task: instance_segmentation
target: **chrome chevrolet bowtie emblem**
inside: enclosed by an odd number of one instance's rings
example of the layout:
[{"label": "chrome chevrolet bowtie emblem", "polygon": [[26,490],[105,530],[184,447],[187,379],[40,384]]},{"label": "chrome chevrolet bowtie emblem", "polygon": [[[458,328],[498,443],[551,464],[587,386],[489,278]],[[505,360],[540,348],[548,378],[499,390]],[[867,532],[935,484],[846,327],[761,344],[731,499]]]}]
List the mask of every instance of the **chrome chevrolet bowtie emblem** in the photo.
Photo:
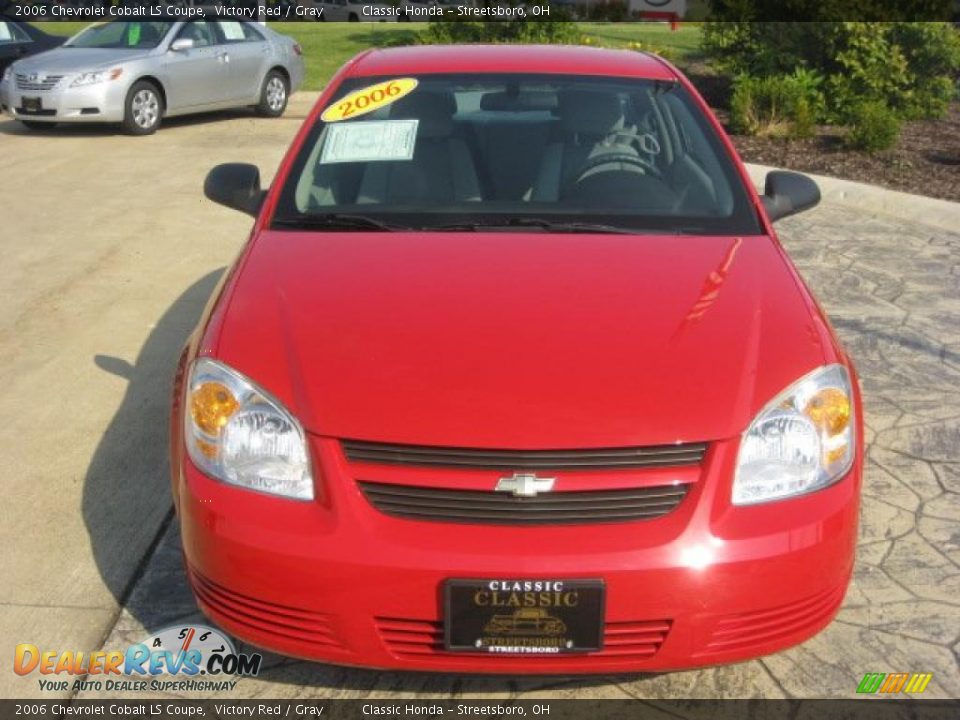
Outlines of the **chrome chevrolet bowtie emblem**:
[{"label": "chrome chevrolet bowtie emblem", "polygon": [[550,492],[553,488],[556,478],[539,478],[533,473],[516,473],[512,476],[499,479],[495,488],[496,492],[507,492],[519,497],[533,497],[540,493]]}]

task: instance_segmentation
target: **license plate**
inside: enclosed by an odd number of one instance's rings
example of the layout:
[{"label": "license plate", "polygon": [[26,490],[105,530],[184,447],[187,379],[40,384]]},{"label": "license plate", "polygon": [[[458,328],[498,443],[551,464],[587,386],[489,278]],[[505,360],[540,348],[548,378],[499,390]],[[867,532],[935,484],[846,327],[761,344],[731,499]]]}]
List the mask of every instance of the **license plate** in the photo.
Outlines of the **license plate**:
[{"label": "license plate", "polygon": [[479,580],[455,579],[447,581],[445,588],[445,646],[448,651],[500,654],[555,654],[594,651],[602,648],[604,613],[604,581],[596,579],[558,580]]},{"label": "license plate", "polygon": [[28,112],[40,112],[42,109],[42,100],[38,97],[34,98],[22,97],[22,109]]}]

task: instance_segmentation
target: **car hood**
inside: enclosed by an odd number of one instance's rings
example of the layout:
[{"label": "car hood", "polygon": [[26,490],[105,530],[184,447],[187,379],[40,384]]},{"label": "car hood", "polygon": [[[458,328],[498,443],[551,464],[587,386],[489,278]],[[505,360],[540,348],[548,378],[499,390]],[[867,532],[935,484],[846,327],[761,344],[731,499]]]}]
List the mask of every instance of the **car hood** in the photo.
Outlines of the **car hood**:
[{"label": "car hood", "polygon": [[773,240],[766,238],[487,233],[326,233],[273,231],[260,234],[233,283],[205,348],[280,399],[313,434],[400,443],[501,448],[577,448],[705,441],[739,435],[759,408],[792,381],[834,357],[829,332]]},{"label": "car hood", "polygon": [[37,72],[52,74],[68,74],[99,70],[146,57],[150,52],[131,50],[62,47],[40,53],[16,62],[16,71],[20,73]]}]

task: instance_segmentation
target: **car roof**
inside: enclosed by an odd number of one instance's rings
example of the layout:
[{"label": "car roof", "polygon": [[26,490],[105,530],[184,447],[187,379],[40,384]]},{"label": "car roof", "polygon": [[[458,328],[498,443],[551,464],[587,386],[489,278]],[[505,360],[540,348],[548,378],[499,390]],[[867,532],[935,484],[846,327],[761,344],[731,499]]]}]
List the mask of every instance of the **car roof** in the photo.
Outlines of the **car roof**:
[{"label": "car roof", "polygon": [[672,68],[655,56],[644,52],[561,45],[422,45],[372,50],[358,58],[351,71],[353,76],[376,76],[406,74],[473,73],[549,73],[556,74],[635,77],[657,80],[674,80],[678,78]]}]

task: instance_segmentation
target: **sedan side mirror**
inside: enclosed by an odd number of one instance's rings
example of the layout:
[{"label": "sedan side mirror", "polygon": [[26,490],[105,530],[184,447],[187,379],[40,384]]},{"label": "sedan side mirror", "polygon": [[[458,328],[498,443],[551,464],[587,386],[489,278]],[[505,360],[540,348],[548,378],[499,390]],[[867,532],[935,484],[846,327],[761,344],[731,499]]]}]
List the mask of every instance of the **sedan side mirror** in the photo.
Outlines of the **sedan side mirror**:
[{"label": "sedan side mirror", "polygon": [[194,40],[191,38],[178,38],[172,42],[169,49],[174,52],[183,52],[193,48],[195,44]]},{"label": "sedan side mirror", "polygon": [[810,209],[819,203],[821,196],[817,184],[808,176],[798,173],[786,171],[773,171],[767,174],[765,182],[765,191],[762,201],[771,222]]},{"label": "sedan side mirror", "polygon": [[227,163],[216,166],[208,173],[204,185],[204,192],[207,198],[230,208],[238,210],[256,217],[263,203],[266,193],[260,186],[260,175],[257,166],[241,163]]}]

